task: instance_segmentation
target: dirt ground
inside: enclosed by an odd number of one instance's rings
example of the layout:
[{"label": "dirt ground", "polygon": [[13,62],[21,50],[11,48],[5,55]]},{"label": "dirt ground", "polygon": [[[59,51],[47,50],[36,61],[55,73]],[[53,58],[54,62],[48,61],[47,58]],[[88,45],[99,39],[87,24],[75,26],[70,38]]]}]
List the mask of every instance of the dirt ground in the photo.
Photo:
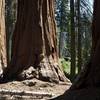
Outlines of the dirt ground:
[{"label": "dirt ground", "polygon": [[[35,79],[30,79],[32,80],[17,81],[13,81],[1,84],[0,85],[0,98],[1,96],[0,100],[42,100],[46,100],[44,99],[46,96],[46,99],[57,96],[62,94],[67,90],[68,90],[71,85],[71,83],[65,83],[61,82],[58,84],[47,82],[42,81]],[[39,98],[41,99],[39,99],[38,95],[39,96],[41,96],[41,95],[43,96]],[[35,98],[33,98],[33,97],[33,95],[34,93]],[[25,97],[23,96],[28,95]],[[32,96],[29,95],[32,94]],[[35,95],[37,95],[36,97]]]}]

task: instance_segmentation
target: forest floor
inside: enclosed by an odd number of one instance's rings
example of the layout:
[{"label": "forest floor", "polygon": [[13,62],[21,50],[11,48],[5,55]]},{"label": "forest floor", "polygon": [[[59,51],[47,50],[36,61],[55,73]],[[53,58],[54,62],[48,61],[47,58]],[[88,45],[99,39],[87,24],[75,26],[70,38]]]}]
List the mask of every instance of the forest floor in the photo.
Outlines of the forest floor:
[{"label": "forest floor", "polygon": [[0,100],[45,100],[49,98],[55,97],[62,94],[67,90],[68,90],[71,85],[71,83],[67,83],[61,82],[58,84],[47,82],[42,81],[35,79],[30,79],[32,80],[17,81],[13,81],[1,84],[0,85]]}]

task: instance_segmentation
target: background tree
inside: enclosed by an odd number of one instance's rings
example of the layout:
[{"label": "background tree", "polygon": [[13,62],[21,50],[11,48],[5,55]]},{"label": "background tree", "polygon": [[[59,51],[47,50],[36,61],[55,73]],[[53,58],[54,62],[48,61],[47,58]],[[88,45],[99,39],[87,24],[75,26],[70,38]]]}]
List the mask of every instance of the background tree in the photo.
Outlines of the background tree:
[{"label": "background tree", "polygon": [[71,41],[70,45],[71,44],[70,46],[71,50],[70,49],[71,55],[71,78],[73,79],[75,75],[76,65],[76,50],[75,41],[76,43],[75,38],[75,26],[74,13],[75,15],[74,10],[74,0],[70,0],[70,21],[71,19],[70,24],[71,26],[70,27]]},{"label": "background tree", "polygon": [[91,47],[92,41],[91,43],[92,39],[92,34],[91,36],[92,32],[91,30],[92,22],[92,13],[93,11],[91,7],[92,7],[91,2],[90,4],[89,0],[84,0],[86,1],[82,0],[84,1],[81,0],[81,6],[80,7],[81,11],[80,9],[81,13],[81,19],[80,17],[81,23],[81,34],[82,32],[81,36],[82,40],[81,39],[82,47],[82,60],[83,64],[87,63],[90,58],[91,48]]},{"label": "background tree", "polygon": [[79,72],[80,72],[82,64],[82,45],[81,41],[82,37],[81,38],[82,33],[81,35],[81,29],[80,16],[81,16],[80,11],[80,0],[77,0],[77,14],[78,20],[77,18],[78,22],[78,55],[77,53],[78,57],[77,55],[78,61],[78,65],[77,63],[78,71]]},{"label": "background tree", "polygon": [[99,59],[100,55],[99,54],[100,47],[100,43],[99,39],[100,41],[100,35],[99,37],[100,30],[98,26],[99,26],[99,22],[100,18],[99,20],[100,15],[99,11],[100,7],[99,9],[100,2],[99,0],[95,0],[94,3],[94,12],[93,16],[92,31],[92,48],[91,59],[87,66],[85,67],[84,68],[80,74],[76,82],[74,82],[76,83],[72,85],[72,89],[76,89],[76,88],[78,89],[84,87],[94,87],[99,86],[99,79],[100,75],[99,64]]},{"label": "background tree", "polygon": [[5,16],[6,22],[6,31],[7,45],[7,56],[8,64],[10,62],[11,58],[11,40],[14,29],[16,18],[17,12],[17,8],[16,10],[17,6],[17,0],[5,0],[5,6],[6,4],[5,8],[6,6],[6,12]]},{"label": "background tree", "polygon": [[77,72],[79,73],[83,65],[87,62],[88,62],[89,56],[90,58],[91,46],[91,25],[92,15],[92,11],[91,6],[92,6],[88,0],[76,0],[75,3],[75,24],[76,40],[76,50],[77,48],[76,52],[77,58],[76,64],[77,62],[77,67],[78,71]]},{"label": "background tree", "polygon": [[[75,0],[74,3],[74,17],[73,15],[74,23],[75,39],[75,43],[74,41],[75,46],[75,50],[73,49],[74,50],[76,54],[75,53],[75,57],[76,55],[75,60],[76,58],[75,63],[76,63],[75,70],[74,69],[75,74],[79,73],[83,65],[88,62],[89,58],[90,58],[91,46],[91,29],[92,13],[92,6],[89,0]],[[72,77],[71,72],[71,65],[72,61],[70,60],[72,53],[71,49],[70,49],[72,38],[71,33],[71,29],[72,25],[71,24],[71,20],[72,18],[70,13],[71,11],[70,6],[70,2],[73,2],[68,0],[56,0],[56,6],[57,4],[56,11],[55,16],[56,14],[57,28],[58,37],[59,51],[60,61],[63,67],[64,72]],[[62,32],[60,31],[61,29],[63,30]],[[72,76],[74,77],[77,75]],[[72,59],[74,59],[73,57]],[[72,46],[73,48],[73,45]]]},{"label": "background tree", "polygon": [[69,37],[69,12],[70,14],[69,9],[69,0],[56,0],[56,10],[55,14],[56,14],[57,28],[58,37],[59,39],[58,38],[59,42],[58,45],[59,43],[59,57],[61,58],[65,57],[66,54],[64,53],[66,49],[66,42],[68,44],[69,41],[67,41]]},{"label": "background tree", "polygon": [[[7,79],[11,79],[16,77],[20,75],[22,76],[21,72],[22,73],[23,71],[23,77],[26,78],[29,76],[35,77],[41,79],[41,80],[58,82],[61,81],[65,81],[65,77],[61,69],[58,64],[58,57],[56,44],[57,44],[56,34],[56,30],[54,14],[54,1],[52,0],[41,0],[43,1],[38,0],[32,1],[34,0],[25,1],[27,0],[18,0],[18,9],[17,20],[15,28],[13,35],[12,46],[12,53],[10,65],[4,70],[4,78]],[[28,74],[26,70],[30,68],[32,68],[32,69]]]}]

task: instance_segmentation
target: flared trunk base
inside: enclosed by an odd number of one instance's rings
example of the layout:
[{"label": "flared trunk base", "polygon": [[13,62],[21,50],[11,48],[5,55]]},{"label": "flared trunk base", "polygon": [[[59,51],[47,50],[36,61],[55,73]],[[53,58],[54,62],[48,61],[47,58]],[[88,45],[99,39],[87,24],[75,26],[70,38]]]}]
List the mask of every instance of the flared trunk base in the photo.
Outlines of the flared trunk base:
[{"label": "flared trunk base", "polygon": [[11,79],[15,79],[22,80],[36,78],[40,80],[51,82],[58,83],[61,81],[64,82],[69,82],[70,84],[70,80],[66,78],[61,68],[57,62],[53,62],[55,61],[52,59],[46,58],[41,61],[40,62],[38,65],[29,66],[27,69],[22,69],[22,70],[21,72],[20,68],[16,70],[15,69],[13,70],[14,67],[9,67],[13,69],[8,69],[4,70],[4,79],[9,79],[7,80]]}]

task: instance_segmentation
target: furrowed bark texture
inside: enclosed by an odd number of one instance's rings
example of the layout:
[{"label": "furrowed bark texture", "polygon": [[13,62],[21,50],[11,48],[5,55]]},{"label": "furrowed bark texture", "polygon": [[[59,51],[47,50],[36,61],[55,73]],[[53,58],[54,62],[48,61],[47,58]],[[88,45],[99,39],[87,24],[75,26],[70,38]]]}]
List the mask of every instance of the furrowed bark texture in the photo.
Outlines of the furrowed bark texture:
[{"label": "furrowed bark texture", "polygon": [[[57,45],[56,32],[56,28],[54,14],[54,1],[52,0],[18,0],[18,12],[16,25],[12,40],[12,59],[10,64],[4,72],[4,77],[9,77],[7,78],[15,77],[18,75],[20,75],[24,71],[24,75],[28,68],[29,70],[31,65],[32,66],[31,68],[32,70],[28,73],[34,74],[35,72],[35,76],[40,79],[44,80],[53,81],[57,81],[61,80],[64,81],[65,79],[63,72],[62,73],[61,69],[58,64]],[[26,75],[25,75],[23,76],[26,77],[28,76]]]}]

